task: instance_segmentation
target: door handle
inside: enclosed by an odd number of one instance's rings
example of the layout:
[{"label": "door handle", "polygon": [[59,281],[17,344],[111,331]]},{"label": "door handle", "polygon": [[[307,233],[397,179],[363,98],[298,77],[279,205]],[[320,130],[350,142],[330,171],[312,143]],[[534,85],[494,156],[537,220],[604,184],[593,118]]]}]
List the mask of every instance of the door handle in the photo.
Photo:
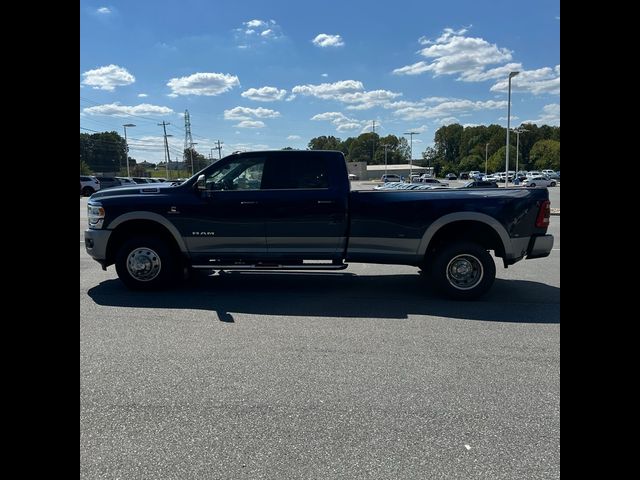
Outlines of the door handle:
[{"label": "door handle", "polygon": [[256,201],[240,201],[241,205],[254,205],[259,203]]}]

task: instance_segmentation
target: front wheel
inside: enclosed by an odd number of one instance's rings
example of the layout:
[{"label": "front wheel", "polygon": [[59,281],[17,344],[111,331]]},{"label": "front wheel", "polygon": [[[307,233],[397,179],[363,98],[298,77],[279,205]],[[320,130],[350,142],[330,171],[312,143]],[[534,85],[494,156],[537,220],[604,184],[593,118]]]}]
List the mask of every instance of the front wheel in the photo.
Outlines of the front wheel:
[{"label": "front wheel", "polygon": [[496,270],[494,261],[489,252],[477,243],[460,242],[444,247],[441,251],[436,251],[431,270],[431,276],[434,286],[447,297],[458,300],[469,300],[476,299],[486,293],[494,283]]},{"label": "front wheel", "polygon": [[96,191],[91,187],[84,187],[82,191],[83,196],[90,196]]},{"label": "front wheel", "polygon": [[137,236],[125,242],[118,250],[115,264],[117,273],[120,279],[128,288],[138,290],[149,290],[165,287],[174,276],[175,270],[175,263],[172,258],[170,250],[164,241],[158,238],[145,236]]}]

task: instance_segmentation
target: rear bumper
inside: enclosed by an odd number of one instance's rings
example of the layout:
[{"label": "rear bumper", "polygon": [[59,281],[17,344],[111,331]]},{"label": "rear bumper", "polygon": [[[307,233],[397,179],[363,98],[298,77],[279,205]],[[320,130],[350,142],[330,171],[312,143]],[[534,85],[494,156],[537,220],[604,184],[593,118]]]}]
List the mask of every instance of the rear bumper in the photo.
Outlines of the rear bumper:
[{"label": "rear bumper", "polygon": [[550,253],[552,249],[554,241],[554,237],[548,234],[547,235],[532,237],[530,245],[528,252],[527,259],[531,259],[547,257]]}]

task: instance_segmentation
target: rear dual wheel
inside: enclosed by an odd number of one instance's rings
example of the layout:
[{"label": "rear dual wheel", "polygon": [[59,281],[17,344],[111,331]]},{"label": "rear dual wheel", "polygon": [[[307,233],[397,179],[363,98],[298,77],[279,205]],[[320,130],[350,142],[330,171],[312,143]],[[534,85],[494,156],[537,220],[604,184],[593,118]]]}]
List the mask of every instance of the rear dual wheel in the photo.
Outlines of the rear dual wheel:
[{"label": "rear dual wheel", "polygon": [[441,293],[450,298],[458,300],[472,300],[478,298],[487,292],[494,283],[496,272],[495,263],[489,252],[478,244],[466,242],[460,242],[445,247],[435,252],[435,256],[428,270],[433,284]]}]

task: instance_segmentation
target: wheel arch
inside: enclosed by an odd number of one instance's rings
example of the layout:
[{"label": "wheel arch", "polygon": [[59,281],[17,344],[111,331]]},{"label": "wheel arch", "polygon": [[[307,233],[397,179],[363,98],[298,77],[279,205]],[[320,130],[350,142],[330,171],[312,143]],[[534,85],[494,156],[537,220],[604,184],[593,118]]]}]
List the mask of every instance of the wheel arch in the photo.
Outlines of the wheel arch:
[{"label": "wheel arch", "polygon": [[108,266],[114,263],[118,250],[123,243],[134,235],[150,235],[157,236],[165,240],[172,251],[177,255],[187,255],[187,250],[184,241],[175,227],[162,216],[148,212],[139,212],[144,215],[136,215],[137,212],[132,212],[121,216],[110,223],[109,228],[113,230],[108,242],[106,254],[106,262]]},{"label": "wheel arch", "polygon": [[488,250],[494,250],[497,257],[506,258],[509,252],[510,239],[505,228],[494,218],[478,212],[458,212],[441,217],[429,226],[422,238],[418,248],[419,255],[424,256],[435,249],[451,240],[459,241],[464,240],[478,243]]}]

